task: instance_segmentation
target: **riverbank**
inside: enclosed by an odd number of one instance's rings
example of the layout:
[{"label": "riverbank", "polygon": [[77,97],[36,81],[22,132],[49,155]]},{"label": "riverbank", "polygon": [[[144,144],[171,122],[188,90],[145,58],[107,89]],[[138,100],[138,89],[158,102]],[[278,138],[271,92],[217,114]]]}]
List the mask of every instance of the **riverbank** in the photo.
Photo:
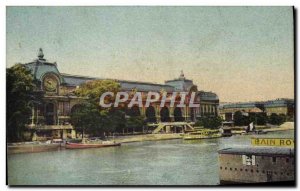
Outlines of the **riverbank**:
[{"label": "riverbank", "polygon": [[[285,122],[285,123],[279,126],[274,126],[270,127],[266,126],[259,126],[255,129],[259,130],[263,130],[265,132],[274,132],[279,131],[294,130],[294,122]],[[242,126],[239,130],[232,130],[232,133],[235,134],[240,134],[246,131],[244,129]]]},{"label": "riverbank", "polygon": [[[55,151],[62,149],[64,149],[64,146],[60,144],[52,144],[54,143],[48,144],[37,142],[32,142],[28,143],[24,142],[22,143],[15,143],[8,145],[7,146],[7,154],[8,154],[29,153]],[[137,142],[150,141],[167,140],[176,139],[180,139],[182,138],[182,134],[147,134],[143,135],[138,135],[122,136],[113,138],[109,138],[109,140],[114,141],[117,143],[126,143]]]},{"label": "riverbank", "polygon": [[176,139],[180,139],[182,138],[182,134],[147,134],[143,135],[139,135],[123,136],[122,136],[114,138],[114,142],[115,141],[118,143],[127,143],[134,142],[151,141],[165,140]]},{"label": "riverbank", "polygon": [[[134,142],[153,141],[165,140],[178,139],[182,139],[182,134],[145,134],[141,135],[138,135],[120,136],[108,139],[114,141],[117,143],[130,143]],[[19,143],[19,144],[7,146],[7,153],[10,154],[23,153],[40,152],[49,151],[53,151],[61,149],[57,144],[33,144]],[[259,128],[266,132],[270,132],[283,131],[292,130],[294,129],[294,125],[289,124],[287,125],[285,124],[278,127],[273,127]],[[243,130],[233,130],[232,132],[234,135],[236,134],[240,134],[245,131]]]},{"label": "riverbank", "polygon": [[[122,136],[114,138],[115,141],[119,143],[126,143],[135,142],[150,141],[165,140],[176,139],[180,139],[182,138],[182,134],[147,134],[143,135],[138,135]],[[281,131],[294,130],[294,123],[292,122],[287,122],[279,126],[271,126],[273,127],[267,126],[257,126],[257,130],[262,130],[266,132],[272,132]],[[235,130],[232,131],[233,134],[240,134],[243,132],[245,132],[245,130],[241,130],[244,127],[240,127],[240,130]]]}]

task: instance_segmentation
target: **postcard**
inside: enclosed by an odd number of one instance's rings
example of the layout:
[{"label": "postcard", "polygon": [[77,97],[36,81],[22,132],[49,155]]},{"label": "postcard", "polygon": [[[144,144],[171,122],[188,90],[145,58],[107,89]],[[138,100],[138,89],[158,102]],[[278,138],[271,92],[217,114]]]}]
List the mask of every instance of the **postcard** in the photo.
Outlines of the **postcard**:
[{"label": "postcard", "polygon": [[275,7],[243,6],[232,7],[212,6],[76,6],[6,6],[6,112],[7,186],[199,186],[242,186],[273,185],[295,186],[295,103],[294,8],[286,6]]}]

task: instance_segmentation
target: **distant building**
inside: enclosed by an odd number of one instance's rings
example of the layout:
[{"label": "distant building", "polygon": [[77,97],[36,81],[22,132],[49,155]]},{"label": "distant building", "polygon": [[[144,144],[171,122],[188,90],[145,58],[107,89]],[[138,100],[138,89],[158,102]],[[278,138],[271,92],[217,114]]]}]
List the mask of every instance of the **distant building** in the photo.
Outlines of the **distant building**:
[{"label": "distant building", "polygon": [[283,114],[289,116],[294,117],[295,108],[294,110],[295,104],[293,99],[278,99],[276,100],[268,101],[264,104],[265,112],[268,114],[266,115],[271,115],[273,113],[279,114]]},{"label": "distant building", "polygon": [[[73,138],[77,135],[70,123],[70,115],[79,105],[83,98],[74,95],[74,90],[87,81],[99,79],[105,79],[99,78],[73,75],[61,73],[59,71],[56,63],[48,62],[44,57],[42,49],[40,48],[37,59],[31,62],[24,64],[31,71],[39,91],[43,94],[43,98],[42,103],[35,105],[32,110],[31,124],[28,126],[35,131],[34,137],[38,139],[67,138]],[[202,116],[214,116],[218,115],[219,98],[215,93],[202,91],[198,91],[197,86],[193,84],[193,81],[185,78],[183,72],[181,72],[180,77],[176,79],[166,81],[165,84],[160,84],[145,82],[121,80],[114,80],[120,84],[122,90],[130,92],[134,90],[141,92],[145,94],[150,91],[159,92],[163,91],[168,93],[168,95],[175,91],[196,92],[196,97],[194,103],[200,103],[200,108],[189,108],[187,105],[185,108],[171,107],[167,104],[163,109],[159,107],[160,103],[154,103],[146,108],[141,108],[134,106],[128,109],[133,110],[134,115],[140,115],[145,117],[145,121],[152,123],[174,121],[196,121],[196,119]]]},{"label": "distant building", "polygon": [[292,99],[275,99],[277,100],[273,100],[262,102],[252,102],[236,103],[232,103],[221,105],[220,105],[219,109],[219,113],[222,118],[226,121],[233,121],[233,117],[235,112],[240,111],[245,114],[247,115],[250,113],[266,113],[267,116],[269,116],[273,113],[280,115],[281,114],[288,116],[292,118],[294,117],[294,100]]}]

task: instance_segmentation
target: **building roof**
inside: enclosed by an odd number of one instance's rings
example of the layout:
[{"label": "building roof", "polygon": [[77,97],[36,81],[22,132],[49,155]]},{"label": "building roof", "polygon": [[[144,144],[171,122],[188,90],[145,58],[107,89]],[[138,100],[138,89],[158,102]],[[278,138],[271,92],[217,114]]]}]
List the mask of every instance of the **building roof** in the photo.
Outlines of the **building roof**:
[{"label": "building roof", "polygon": [[179,77],[180,78],[176,78],[172,80],[168,80],[164,82],[166,83],[179,81],[188,82],[194,82],[192,80],[186,79],[184,74],[182,69]]},{"label": "building roof", "polygon": [[289,104],[293,105],[294,104],[294,100],[292,99],[282,98],[280,99],[272,100],[261,102],[250,102],[232,103],[228,103],[220,106],[220,109],[238,108],[257,108],[261,109],[260,107],[262,106],[266,108],[275,107],[285,107]]},{"label": "building roof", "polygon": [[258,102],[246,102],[244,103],[237,103],[225,104],[221,106],[219,107],[223,109],[236,108],[255,108],[257,103]]},{"label": "building roof", "polygon": [[229,148],[223,149],[218,151],[219,154],[224,154],[243,155],[259,155],[266,156],[264,155],[281,156],[294,156],[294,149],[290,148],[276,147],[245,147],[243,148]]},{"label": "building roof", "polygon": [[24,64],[24,66],[28,68],[31,72],[34,78],[34,79],[42,81],[42,79],[45,73],[52,73],[56,74],[56,76],[60,79],[60,83],[65,83],[63,77],[62,79],[60,73],[57,68],[56,63],[52,63],[48,62],[44,59],[36,59],[35,61],[28,63]]},{"label": "building roof", "polygon": [[[122,89],[126,91],[130,91],[134,89],[136,89],[139,91],[154,91],[158,92],[162,90],[163,89],[168,92],[170,92],[174,91],[174,87],[173,87],[169,85],[159,84],[147,82],[132,81],[126,80],[122,80],[112,79],[110,80],[114,80],[120,83]],[[77,86],[78,86],[86,82],[86,81],[100,79],[104,80],[104,78],[88,77],[84,76],[72,75],[63,73],[61,74],[64,78],[66,83],[70,85]]]},{"label": "building roof", "polygon": [[137,91],[142,91],[146,92],[150,91],[159,92],[162,90],[165,90],[167,92],[173,92],[175,88],[169,85],[158,84],[142,82],[136,82],[128,81],[118,80],[118,81],[121,85],[122,89],[128,91],[135,89],[139,90]]},{"label": "building roof", "polygon": [[[132,89],[137,89],[137,91],[149,92],[150,91],[159,92],[163,89],[167,92],[172,92],[176,90],[173,86],[165,84],[160,84],[147,82],[133,81],[126,80],[110,79],[116,81],[120,83],[122,90],[129,91],[134,90]],[[78,86],[86,82],[86,81],[100,79],[104,80],[104,78],[90,77],[85,76],[73,75],[62,73],[61,74],[64,79],[66,84],[73,86]],[[199,91],[200,97],[201,100],[208,101],[214,101],[219,100],[218,95],[212,92]]]},{"label": "building roof", "polygon": [[285,107],[289,104],[294,104],[294,100],[292,99],[286,99],[282,98],[280,99],[279,99],[268,101],[265,103],[265,107],[267,108],[272,107]]},{"label": "building roof", "polygon": [[[66,86],[76,87],[88,81],[93,80],[105,80],[105,78],[91,77],[85,76],[73,75],[62,73],[60,73],[55,62],[53,63],[49,62],[44,58],[44,54],[42,49],[40,48],[38,52],[38,58],[32,62],[23,65],[30,69],[35,79],[42,81],[43,76],[48,73],[52,73],[56,75],[59,79],[61,84],[63,84]],[[135,90],[139,91],[146,92],[152,91],[159,92],[163,90],[170,93],[180,90],[181,91],[189,91],[193,87],[197,87],[193,83],[193,81],[185,78],[183,71],[181,71],[179,78],[172,80],[166,81],[165,84],[161,84],[146,82],[135,81],[112,79],[106,79],[109,80],[114,80],[120,83],[122,90],[127,91]],[[213,101],[219,100],[218,96],[215,93],[209,92],[200,91],[200,99],[204,100]]]},{"label": "building roof", "polygon": [[78,86],[86,82],[87,81],[91,80],[100,79],[100,78],[87,77],[83,76],[71,75],[63,73],[61,73],[61,74],[64,79],[66,84],[73,86]]},{"label": "building roof", "polygon": [[255,113],[260,113],[264,111],[257,107],[253,107],[255,108],[251,108],[246,112]]},{"label": "building roof", "polygon": [[211,92],[199,91],[198,94],[200,94],[200,99],[203,101],[215,101],[219,100],[219,99],[216,93]]}]

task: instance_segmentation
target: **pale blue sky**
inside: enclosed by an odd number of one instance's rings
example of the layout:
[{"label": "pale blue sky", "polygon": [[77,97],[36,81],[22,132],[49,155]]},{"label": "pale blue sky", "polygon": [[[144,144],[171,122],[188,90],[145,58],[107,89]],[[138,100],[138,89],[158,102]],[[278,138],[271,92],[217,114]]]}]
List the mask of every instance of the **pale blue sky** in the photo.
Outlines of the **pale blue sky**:
[{"label": "pale blue sky", "polygon": [[292,98],[294,90],[293,61],[293,7],[7,7],[7,67],[19,62],[24,63],[31,61],[36,58],[38,48],[43,47],[46,60],[56,61],[61,72],[72,74],[152,82],[162,83],[166,80],[178,77],[180,70],[184,71],[186,77],[193,80],[198,85],[198,89],[217,92],[221,101],[240,101],[265,100],[283,97]]}]

